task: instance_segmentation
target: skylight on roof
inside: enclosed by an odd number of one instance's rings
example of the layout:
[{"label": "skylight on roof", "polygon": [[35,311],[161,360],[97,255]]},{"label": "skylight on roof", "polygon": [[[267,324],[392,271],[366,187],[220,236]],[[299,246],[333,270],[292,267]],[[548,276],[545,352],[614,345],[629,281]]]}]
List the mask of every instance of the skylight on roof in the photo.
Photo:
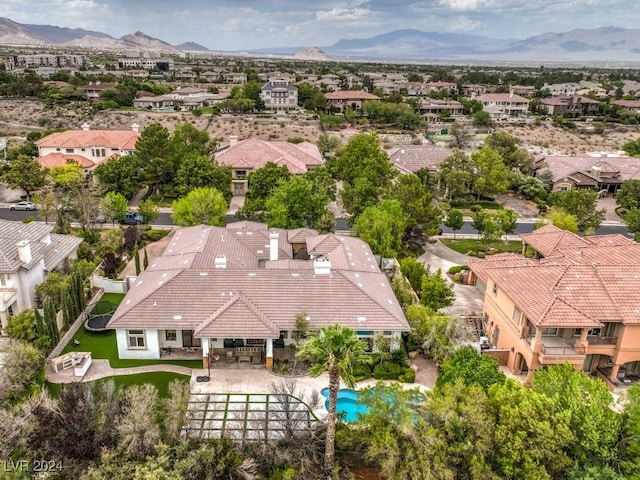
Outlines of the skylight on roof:
[{"label": "skylight on roof", "polygon": [[365,316],[358,316],[357,319],[358,322],[363,322],[367,320],[367,317]]},{"label": "skylight on roof", "polygon": [[173,320],[182,320],[182,315],[174,315],[173,318]]}]

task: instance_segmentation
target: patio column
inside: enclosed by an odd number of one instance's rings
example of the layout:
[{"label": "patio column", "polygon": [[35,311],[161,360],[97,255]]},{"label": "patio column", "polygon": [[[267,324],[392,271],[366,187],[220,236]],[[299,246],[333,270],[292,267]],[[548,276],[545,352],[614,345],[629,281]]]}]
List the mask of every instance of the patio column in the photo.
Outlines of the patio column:
[{"label": "patio column", "polygon": [[202,350],[202,354],[203,368],[206,369],[209,367],[209,338],[204,338],[201,340]]},{"label": "patio column", "polygon": [[618,382],[618,380],[617,376],[619,372],[619,369],[621,365],[615,363],[611,369],[611,372],[609,378],[614,384]]},{"label": "patio column", "polygon": [[533,352],[540,352],[542,343],[542,328],[537,328],[536,331],[534,339],[531,344],[531,349],[532,347]]},{"label": "patio column", "polygon": [[401,332],[397,331],[393,331],[392,333],[392,337],[390,343],[390,351],[392,351],[400,349],[401,345]]},{"label": "patio column", "polygon": [[273,339],[267,337],[266,342],[266,368],[268,369],[272,369],[273,367]]},{"label": "patio column", "polygon": [[588,329],[586,328],[582,328],[579,340],[577,340],[574,346],[577,347],[584,347],[586,352],[586,348],[588,345],[588,338],[587,340],[588,333]]}]

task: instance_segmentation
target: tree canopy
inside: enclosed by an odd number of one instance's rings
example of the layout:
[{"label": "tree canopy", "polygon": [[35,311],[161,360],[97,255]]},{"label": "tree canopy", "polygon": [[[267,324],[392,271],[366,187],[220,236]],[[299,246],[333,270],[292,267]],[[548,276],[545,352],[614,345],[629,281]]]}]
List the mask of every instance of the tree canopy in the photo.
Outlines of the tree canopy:
[{"label": "tree canopy", "polygon": [[221,192],[212,188],[197,188],[188,193],[185,197],[173,201],[172,206],[172,218],[176,224],[181,226],[206,225],[222,226],[226,225],[226,214],[228,210],[228,204]]}]

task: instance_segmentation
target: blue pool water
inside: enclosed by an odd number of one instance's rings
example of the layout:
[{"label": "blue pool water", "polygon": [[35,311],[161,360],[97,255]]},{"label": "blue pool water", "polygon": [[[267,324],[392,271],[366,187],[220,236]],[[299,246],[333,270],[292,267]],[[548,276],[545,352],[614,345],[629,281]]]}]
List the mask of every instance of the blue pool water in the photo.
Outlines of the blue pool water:
[{"label": "blue pool water", "polygon": [[[350,389],[341,389],[338,391],[337,406],[337,411],[338,417],[342,415],[345,422],[352,422],[357,420],[359,414],[366,414],[369,410],[367,406],[360,402],[358,398],[361,394],[360,393]],[[321,390],[321,394],[326,398],[325,405],[325,410],[329,410],[329,388],[325,388]]]}]

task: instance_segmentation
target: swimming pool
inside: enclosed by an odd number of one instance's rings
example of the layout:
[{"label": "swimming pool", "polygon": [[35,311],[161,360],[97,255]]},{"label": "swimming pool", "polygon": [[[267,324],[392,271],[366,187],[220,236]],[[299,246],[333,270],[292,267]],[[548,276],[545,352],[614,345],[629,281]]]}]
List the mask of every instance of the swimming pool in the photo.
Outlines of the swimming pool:
[{"label": "swimming pool", "polygon": [[[362,396],[362,393],[349,389],[340,389],[338,392],[337,406],[336,411],[339,416],[343,415],[344,422],[353,422],[357,420],[359,414],[365,414],[369,411],[368,407],[359,401],[358,397]],[[321,394],[326,398],[325,405],[325,409],[329,411],[329,388],[325,388],[321,390]]]}]

